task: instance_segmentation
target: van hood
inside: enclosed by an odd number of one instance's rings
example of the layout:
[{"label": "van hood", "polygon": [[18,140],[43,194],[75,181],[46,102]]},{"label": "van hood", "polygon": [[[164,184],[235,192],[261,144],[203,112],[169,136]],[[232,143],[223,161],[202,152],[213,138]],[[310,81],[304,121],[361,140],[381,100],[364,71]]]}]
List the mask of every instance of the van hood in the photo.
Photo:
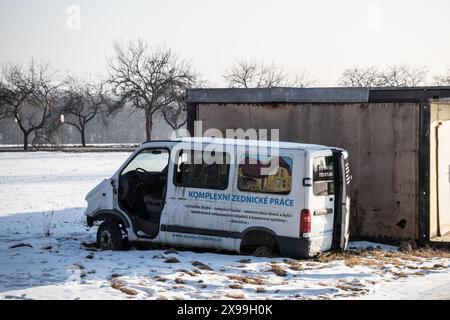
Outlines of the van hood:
[{"label": "van hood", "polygon": [[113,205],[113,184],[112,186],[114,180],[110,178],[111,179],[105,179],[96,186],[86,195],[85,199],[87,202],[87,207],[85,213],[87,215],[91,214],[98,210],[105,209],[112,209]]}]

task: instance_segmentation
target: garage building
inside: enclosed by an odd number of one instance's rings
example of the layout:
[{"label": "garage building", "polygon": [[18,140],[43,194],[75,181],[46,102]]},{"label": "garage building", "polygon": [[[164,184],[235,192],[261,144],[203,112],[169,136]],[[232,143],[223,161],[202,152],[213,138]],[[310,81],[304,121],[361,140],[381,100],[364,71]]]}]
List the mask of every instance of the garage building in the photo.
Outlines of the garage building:
[{"label": "garage building", "polygon": [[225,129],[279,129],[280,141],[321,144],[340,147],[349,151],[352,176],[351,193],[352,200],[351,217],[351,230],[353,238],[396,240],[412,239],[427,243],[431,241],[450,241],[450,210],[450,87],[422,87],[416,88],[296,88],[216,89],[189,89],[187,93],[188,130],[194,134],[194,121],[201,120],[203,131],[214,127],[225,133]]}]

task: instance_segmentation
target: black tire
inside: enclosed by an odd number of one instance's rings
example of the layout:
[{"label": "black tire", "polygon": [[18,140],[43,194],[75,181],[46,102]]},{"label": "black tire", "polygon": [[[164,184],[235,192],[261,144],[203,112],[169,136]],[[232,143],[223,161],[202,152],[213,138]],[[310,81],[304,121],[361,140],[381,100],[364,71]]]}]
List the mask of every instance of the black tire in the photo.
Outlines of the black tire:
[{"label": "black tire", "polygon": [[257,257],[277,257],[279,250],[278,245],[275,237],[271,234],[265,231],[261,231],[257,230],[246,233],[241,243],[240,252],[246,254],[250,254]]},{"label": "black tire", "polygon": [[97,244],[100,249],[105,250],[123,250],[125,242],[120,225],[114,221],[105,221],[98,227],[97,236]]},{"label": "black tire", "polygon": [[252,255],[256,257],[258,257],[273,258],[277,256],[277,255],[275,251],[272,247],[266,246],[260,246],[256,248]]}]

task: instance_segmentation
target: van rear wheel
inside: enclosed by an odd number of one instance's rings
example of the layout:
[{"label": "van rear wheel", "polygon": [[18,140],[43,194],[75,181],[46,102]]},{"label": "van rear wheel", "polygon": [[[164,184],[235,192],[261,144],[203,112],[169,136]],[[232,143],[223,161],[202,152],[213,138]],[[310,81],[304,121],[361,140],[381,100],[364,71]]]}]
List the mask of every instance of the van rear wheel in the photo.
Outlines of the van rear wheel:
[{"label": "van rear wheel", "polygon": [[271,247],[267,246],[261,246],[257,248],[256,249],[252,255],[256,257],[261,257],[272,258],[277,256],[276,252]]},{"label": "van rear wheel", "polygon": [[276,239],[272,234],[266,231],[260,230],[254,230],[252,231],[246,232],[241,243],[240,252],[258,257],[274,257],[278,255],[279,249]]},{"label": "van rear wheel", "polygon": [[123,237],[121,228],[118,222],[112,221],[103,221],[99,227],[97,233],[97,244],[100,249],[107,250],[119,250],[123,249],[125,241]]}]

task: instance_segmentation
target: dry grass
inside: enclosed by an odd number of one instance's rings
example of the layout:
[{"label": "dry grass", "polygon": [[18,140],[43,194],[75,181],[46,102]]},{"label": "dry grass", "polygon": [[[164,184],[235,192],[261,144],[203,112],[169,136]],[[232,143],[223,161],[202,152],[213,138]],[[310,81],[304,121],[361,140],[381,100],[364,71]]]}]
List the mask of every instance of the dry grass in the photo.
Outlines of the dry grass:
[{"label": "dry grass", "polygon": [[438,249],[427,247],[423,247],[425,248],[421,248],[410,251],[402,252],[406,255],[411,255],[422,258],[450,258],[450,251],[448,248],[447,250],[443,249]]},{"label": "dry grass", "polygon": [[179,269],[175,271],[180,272],[187,274],[191,276],[197,276],[199,275],[195,272],[190,270],[183,269]]},{"label": "dry grass", "polygon": [[123,281],[122,281],[118,279],[114,279],[110,281],[111,283],[111,287],[115,289],[119,289],[119,288],[124,286],[124,285]]},{"label": "dry grass", "polygon": [[404,272],[400,272],[392,271],[392,273],[394,276],[394,277],[398,279],[399,278],[404,278],[408,277],[409,274],[408,274]]},{"label": "dry grass", "polygon": [[244,299],[246,298],[244,294],[242,292],[238,292],[230,291],[232,292],[227,292],[225,295],[225,297],[233,299]]},{"label": "dry grass", "polygon": [[235,284],[231,284],[228,286],[232,289],[242,289],[243,287],[243,285],[238,283],[233,283]]},{"label": "dry grass", "polygon": [[139,293],[135,290],[131,288],[126,287],[123,281],[119,279],[112,279],[111,282],[111,287],[124,293],[128,295],[132,295],[133,296],[138,294]]},{"label": "dry grass", "polygon": [[166,282],[167,280],[167,279],[160,276],[155,276],[154,279],[159,282]]},{"label": "dry grass", "polygon": [[180,261],[175,257],[171,257],[169,258],[168,258],[163,262],[168,263],[179,263]]},{"label": "dry grass", "polygon": [[232,280],[234,280],[238,282],[243,284],[258,285],[262,285],[264,282],[264,280],[258,277],[254,277],[239,275],[228,275],[227,277]]},{"label": "dry grass", "polygon": [[447,268],[444,265],[440,264],[435,264],[432,266],[424,266],[420,268],[423,270],[434,270],[443,268]]},{"label": "dry grass", "polygon": [[177,250],[173,248],[171,248],[167,249],[164,253],[165,254],[178,254],[178,251]]},{"label": "dry grass", "polygon": [[265,288],[263,287],[257,287],[256,289],[256,293],[262,293],[266,292]]},{"label": "dry grass", "polygon": [[[450,258],[450,252],[445,250],[439,250],[431,248],[420,248],[412,250],[393,252],[379,249],[353,250],[343,252],[337,251],[320,254],[312,259],[314,262],[327,263],[339,260],[344,260],[345,265],[349,267],[360,265],[377,267],[381,269],[385,265],[392,265],[398,268],[420,269],[410,263],[413,262],[419,262],[423,259],[440,258]],[[295,263],[289,262],[291,265],[291,269],[295,270],[297,268]]]},{"label": "dry grass", "polygon": [[353,292],[362,293],[368,292],[368,291],[362,284],[356,283],[349,283],[341,281],[342,283],[337,284],[335,287],[344,291],[349,291]]},{"label": "dry grass", "polygon": [[196,260],[195,259],[192,263],[193,266],[199,268],[197,269],[206,270],[213,271],[213,269],[209,266],[208,265]]},{"label": "dry grass", "polygon": [[243,259],[236,261],[243,264],[247,263],[250,263],[251,261],[251,259]]},{"label": "dry grass", "polygon": [[175,283],[180,284],[185,284],[185,282],[181,277],[180,279],[179,277],[175,279]]},{"label": "dry grass", "polygon": [[306,269],[300,264],[293,264],[289,266],[289,270],[290,269],[294,271],[302,271]]},{"label": "dry grass", "polygon": [[120,291],[128,295],[132,295],[133,296],[138,294],[139,293],[135,290],[131,288],[126,287],[122,287],[118,289],[120,290]]},{"label": "dry grass", "polygon": [[284,277],[287,275],[287,271],[282,266],[274,264],[272,264],[270,269],[268,271],[273,273],[279,276]]}]

